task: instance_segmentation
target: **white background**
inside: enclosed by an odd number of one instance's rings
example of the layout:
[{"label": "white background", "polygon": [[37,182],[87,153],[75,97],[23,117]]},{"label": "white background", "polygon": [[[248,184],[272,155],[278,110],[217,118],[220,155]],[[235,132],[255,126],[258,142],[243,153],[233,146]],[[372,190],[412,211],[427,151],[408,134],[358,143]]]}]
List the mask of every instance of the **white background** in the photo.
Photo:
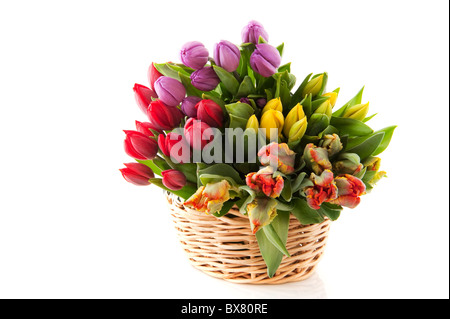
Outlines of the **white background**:
[{"label": "white background", "polygon": [[[0,298],[449,298],[449,209],[448,180],[449,159],[448,1],[221,1],[0,1],[0,128],[1,132],[0,223]],[[376,130],[393,124],[399,125],[390,147],[382,156],[382,168],[389,173],[355,210],[345,210],[338,222],[333,223],[326,252],[314,276],[303,282],[273,286],[237,285],[209,277],[190,266],[176,239],[170,216],[160,190],[153,186],[136,187],[124,181],[118,169],[131,160],[123,151],[124,129],[134,129],[134,120],[147,120],[135,103],[132,88],[135,82],[147,85],[146,69],[151,62],[179,61],[178,52],[183,43],[193,40],[202,41],[211,52],[214,42],[224,39],[240,44],[240,30],[251,18],[262,22],[269,34],[269,42],[275,45],[285,42],[284,63],[292,61],[292,71],[300,81],[309,73],[329,72],[329,90],[342,87],[337,107],[343,104],[365,84],[364,101],[370,101],[371,113],[379,113],[369,124]]]}]

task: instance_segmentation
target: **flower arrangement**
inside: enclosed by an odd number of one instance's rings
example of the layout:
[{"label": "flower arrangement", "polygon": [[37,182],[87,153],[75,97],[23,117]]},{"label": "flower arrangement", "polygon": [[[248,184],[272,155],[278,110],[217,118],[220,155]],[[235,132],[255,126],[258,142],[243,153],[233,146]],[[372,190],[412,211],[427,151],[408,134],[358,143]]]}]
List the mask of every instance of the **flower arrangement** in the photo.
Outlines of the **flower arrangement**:
[{"label": "flower arrangement", "polygon": [[259,243],[272,243],[259,246],[268,267],[269,277],[273,276],[282,258],[274,258],[273,254],[290,256],[285,246],[288,227],[273,227],[274,222],[289,223],[289,218],[279,217],[292,214],[304,225],[320,223],[326,219],[337,220],[343,208],[355,208],[362,199],[386,173],[380,170],[380,158],[376,156],[388,147],[396,125],[375,131],[366,124],[375,114],[368,116],[369,104],[362,101],[363,89],[341,107],[335,108],[340,90],[327,91],[328,73],[310,74],[296,87],[296,78],[290,71],[290,63],[280,65],[284,44],[275,47],[270,44],[267,32],[259,22],[251,21],[242,31],[242,42],[240,46],[224,40],[215,44],[212,56],[202,43],[196,41],[183,44],[180,53],[181,63],[151,63],[148,73],[150,88],[136,83],[134,91],[137,104],[148,118],[147,122],[136,121],[136,130],[125,130],[125,152],[137,161],[120,170],[125,180],[136,185],[155,185],[183,199],[184,207],[218,217],[225,216],[233,206],[248,217],[251,228]]}]

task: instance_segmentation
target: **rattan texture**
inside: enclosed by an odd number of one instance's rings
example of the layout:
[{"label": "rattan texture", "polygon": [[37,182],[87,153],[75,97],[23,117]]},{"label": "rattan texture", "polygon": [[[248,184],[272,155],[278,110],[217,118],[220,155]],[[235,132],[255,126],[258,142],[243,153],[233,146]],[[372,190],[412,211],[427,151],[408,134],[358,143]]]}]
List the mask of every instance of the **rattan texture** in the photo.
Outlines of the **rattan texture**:
[{"label": "rattan texture", "polygon": [[256,237],[252,234],[248,218],[240,213],[238,209],[232,209],[224,216],[220,218],[185,208],[179,198],[167,192],[166,196],[179,240],[192,265],[205,273],[214,277],[236,283],[259,284],[279,284],[304,280],[312,274],[323,254],[328,236],[331,221],[327,219],[320,224],[308,225],[303,225],[291,214],[288,237],[286,247],[292,257],[284,257],[276,273],[272,278],[268,277],[265,263],[260,253]]}]

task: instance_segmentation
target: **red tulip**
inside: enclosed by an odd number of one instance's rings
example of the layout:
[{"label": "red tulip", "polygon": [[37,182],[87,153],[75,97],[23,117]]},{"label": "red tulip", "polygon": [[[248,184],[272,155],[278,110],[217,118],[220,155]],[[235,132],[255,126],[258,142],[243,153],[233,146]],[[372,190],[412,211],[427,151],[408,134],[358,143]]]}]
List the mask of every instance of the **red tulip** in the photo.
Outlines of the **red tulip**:
[{"label": "red tulip", "polygon": [[149,105],[152,101],[152,97],[157,99],[157,96],[155,92],[149,88],[145,86],[139,84],[135,84],[133,88],[133,90],[135,94],[135,98],[137,103],[140,108],[145,114],[147,113],[147,109]]},{"label": "red tulip", "polygon": [[173,169],[169,169],[162,172],[162,182],[168,189],[176,191],[182,189],[186,184],[186,179],[185,175],[181,172],[177,170]]},{"label": "red tulip", "polygon": [[218,104],[211,100],[205,99],[196,104],[197,114],[198,119],[206,123],[212,127],[222,127],[223,123],[224,115],[222,109]]},{"label": "red tulip", "polygon": [[162,133],[163,132],[159,130],[155,128],[155,127],[152,123],[148,122],[141,122],[136,120],[135,122],[137,131],[142,133],[147,136],[152,137],[154,137],[154,135],[152,131],[149,130],[151,129],[157,131],[160,133]]},{"label": "red tulip", "polygon": [[154,83],[159,77],[164,76],[155,68],[154,63],[155,62],[152,62],[148,70],[148,79],[151,87],[153,91],[155,90],[154,85]]},{"label": "red tulip", "polygon": [[147,113],[149,119],[152,124],[156,129],[161,130],[171,130],[179,125],[183,117],[183,113],[178,108],[165,105],[161,100],[156,100],[151,102],[148,108]]},{"label": "red tulip", "polygon": [[133,184],[139,186],[144,186],[150,184],[149,179],[154,178],[154,174],[152,170],[147,166],[143,164],[139,163],[125,163],[126,168],[119,169],[121,172],[124,179]]},{"label": "red tulip", "polygon": [[[183,136],[179,134],[174,132],[169,132],[166,137],[163,133],[158,136],[158,144],[160,149],[164,155],[170,157],[173,162],[180,163],[185,163],[189,162],[190,158],[190,148]],[[174,147],[174,146],[178,146],[175,149]],[[181,143],[181,145],[178,145],[177,144]]]},{"label": "red tulip", "polygon": [[184,129],[184,134],[191,147],[196,150],[202,150],[210,141],[214,139],[213,134],[204,134],[206,130],[211,130],[211,127],[206,123],[196,119],[190,118],[186,123]]},{"label": "red tulip", "polygon": [[126,138],[124,144],[125,152],[130,156],[136,159],[144,160],[149,159],[154,159],[158,151],[158,147],[157,142],[153,139],[149,137],[138,131],[124,130],[126,134]]}]

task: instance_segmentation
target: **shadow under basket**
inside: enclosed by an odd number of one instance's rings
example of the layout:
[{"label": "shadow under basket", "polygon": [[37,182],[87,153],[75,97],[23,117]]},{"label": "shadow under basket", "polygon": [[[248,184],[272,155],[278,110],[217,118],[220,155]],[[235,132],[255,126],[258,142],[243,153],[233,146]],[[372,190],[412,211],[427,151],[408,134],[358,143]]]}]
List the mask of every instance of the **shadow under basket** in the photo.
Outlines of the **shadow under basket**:
[{"label": "shadow under basket", "polygon": [[291,213],[288,236],[286,247],[292,257],[284,256],[276,273],[272,278],[268,278],[266,265],[261,255],[255,235],[252,234],[248,217],[240,213],[238,209],[232,209],[224,216],[220,218],[183,207],[183,203],[178,197],[166,192],[166,196],[179,240],[192,265],[205,273],[214,277],[236,283],[259,284],[278,284],[303,280],[311,276],[323,254],[329,231],[331,221],[327,219],[320,224],[302,225]]}]

